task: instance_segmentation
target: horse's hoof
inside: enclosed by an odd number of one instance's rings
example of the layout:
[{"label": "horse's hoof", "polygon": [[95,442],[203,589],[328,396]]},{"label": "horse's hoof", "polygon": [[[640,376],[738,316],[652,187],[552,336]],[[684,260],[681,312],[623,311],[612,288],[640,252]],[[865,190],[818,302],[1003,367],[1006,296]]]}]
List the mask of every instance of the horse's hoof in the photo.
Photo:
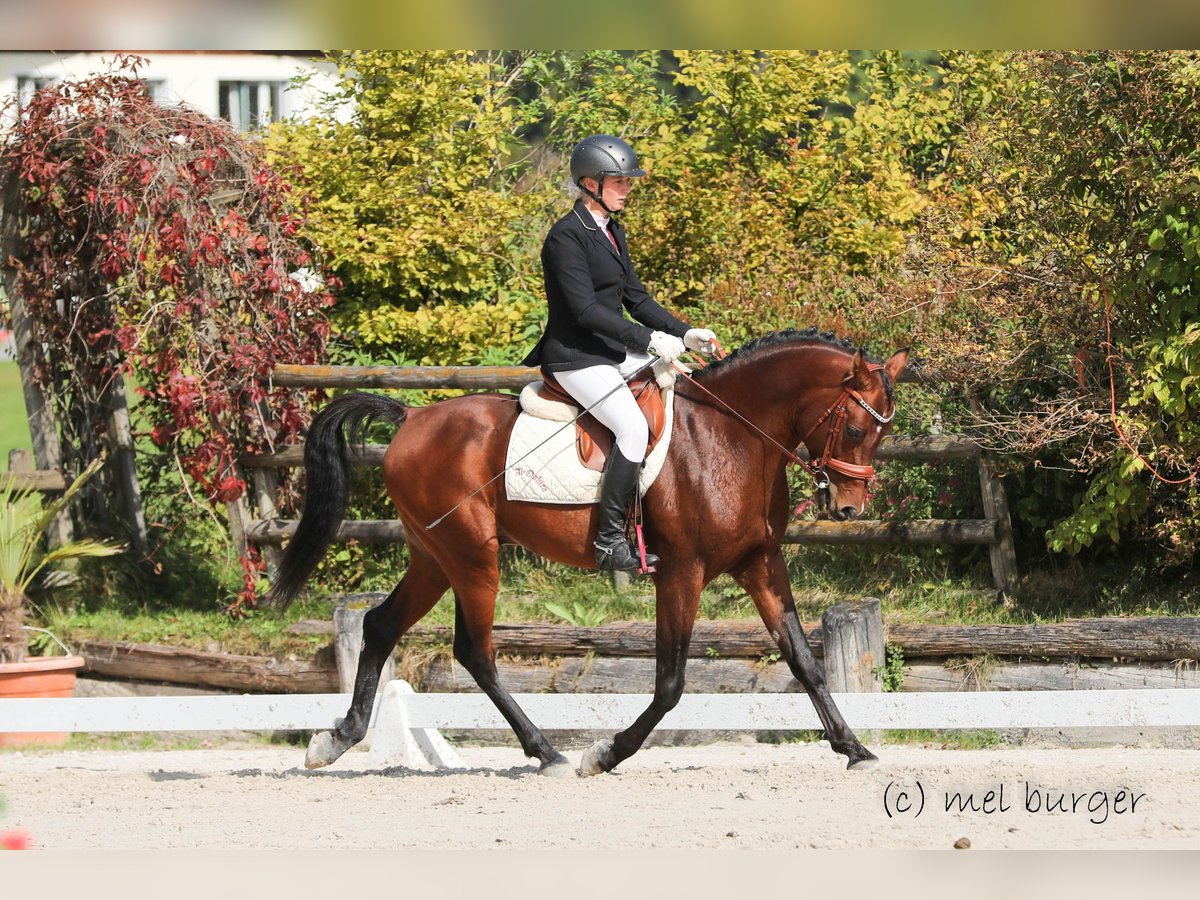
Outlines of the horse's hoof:
[{"label": "horse's hoof", "polygon": [[308,746],[304,764],[306,769],[313,769],[326,766],[337,760],[343,754],[337,749],[333,732],[329,731],[314,733]]},{"label": "horse's hoof", "polygon": [[613,766],[613,741],[606,739],[598,741],[583,754],[578,772],[581,777],[588,777],[609,771]]},{"label": "horse's hoof", "polygon": [[574,770],[566,758],[560,756],[556,759],[540,764],[538,771],[538,775],[554,778],[565,778],[576,774]]},{"label": "horse's hoof", "polygon": [[847,770],[864,771],[869,771],[877,767],[879,762],[878,757],[869,751],[864,749],[861,753],[866,754],[855,757],[852,756],[848,761],[847,766]]}]

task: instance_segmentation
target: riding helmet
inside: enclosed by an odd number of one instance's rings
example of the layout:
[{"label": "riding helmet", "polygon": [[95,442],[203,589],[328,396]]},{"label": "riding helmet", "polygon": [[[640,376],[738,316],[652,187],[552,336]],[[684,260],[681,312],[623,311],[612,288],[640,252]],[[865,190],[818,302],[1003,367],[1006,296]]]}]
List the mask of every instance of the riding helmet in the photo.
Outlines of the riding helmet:
[{"label": "riding helmet", "polygon": [[570,160],[570,169],[572,181],[582,188],[582,178],[589,177],[601,182],[605,176],[617,176],[640,177],[645,175],[644,170],[640,168],[638,159],[634,151],[625,141],[611,135],[594,135],[584,139],[578,143],[572,152]]}]

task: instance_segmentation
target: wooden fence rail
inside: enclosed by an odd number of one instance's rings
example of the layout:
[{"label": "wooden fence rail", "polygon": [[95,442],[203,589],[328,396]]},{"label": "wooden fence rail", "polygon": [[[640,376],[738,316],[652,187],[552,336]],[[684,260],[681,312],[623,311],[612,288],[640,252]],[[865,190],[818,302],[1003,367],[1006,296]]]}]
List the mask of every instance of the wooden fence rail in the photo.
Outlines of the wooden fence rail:
[{"label": "wooden fence rail", "polygon": [[[995,588],[1006,593],[1015,587],[1018,573],[1006,497],[991,455],[969,437],[960,435],[891,435],[879,446],[878,459],[933,463],[948,459],[976,459],[985,513],[984,519],[895,521],[793,522],[786,531],[786,543],[916,544],[973,544],[989,546]],[[280,386],[313,388],[518,390],[541,376],[538,370],[519,366],[439,367],[370,367],[282,365],[274,369],[271,382]],[[258,516],[251,516],[248,503],[229,509],[234,532],[245,542],[266,546],[269,565],[276,559],[277,548],[294,533],[297,521],[280,518],[276,512],[277,469],[303,466],[303,445],[292,445],[270,454],[243,457],[241,465],[252,472]],[[397,520],[344,521],[336,539],[372,543],[395,543],[404,541],[404,529]],[[352,450],[351,459],[355,465],[378,467],[386,448],[383,444]],[[908,370],[901,374],[900,382],[939,383],[937,373]]]},{"label": "wooden fence rail", "polygon": [[[905,664],[901,691],[1200,687],[1200,618],[1135,617],[1091,619],[1032,625],[932,625],[916,623],[883,623],[886,642],[902,651]],[[541,623],[496,623],[493,638],[504,683],[512,691],[645,691],[654,687],[654,622],[633,620],[588,627]],[[92,676],[251,692],[335,692],[345,688],[339,679],[354,669],[337,660],[333,644],[305,659],[256,657],[117,641],[85,640],[75,647]],[[785,663],[778,661],[777,646],[759,620],[700,620],[696,622],[689,648],[688,691],[789,691],[797,688]],[[451,627],[417,625],[406,634],[398,664],[427,691],[476,691],[472,677],[450,660]],[[809,645],[817,657],[826,657],[824,621],[803,622]],[[335,636],[335,622],[307,620],[291,627],[294,632]],[[386,595],[375,592],[344,597],[344,601],[374,606]]]}]

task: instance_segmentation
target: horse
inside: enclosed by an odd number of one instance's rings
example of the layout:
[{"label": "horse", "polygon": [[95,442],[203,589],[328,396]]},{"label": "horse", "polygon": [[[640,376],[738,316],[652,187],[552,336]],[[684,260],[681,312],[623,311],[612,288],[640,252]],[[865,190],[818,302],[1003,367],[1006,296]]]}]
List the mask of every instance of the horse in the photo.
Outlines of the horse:
[{"label": "horse", "polygon": [[[747,591],[790,670],[807,691],[834,752],[846,756],[848,769],[876,759],[849,728],[834,703],[798,617],[781,548],[791,508],[786,471],[789,462],[802,462],[789,448],[807,447],[820,496],[833,519],[846,520],[864,513],[875,451],[890,429],[895,410],[894,385],[909,355],[901,349],[880,365],[845,340],[811,330],[774,332],[759,338],[676,382],[674,428],[663,469],[643,498],[644,534],[661,560],[653,574],[656,612],[656,678],[651,704],[628,728],[586,750],[576,773],[585,776],[608,772],[635,753],[682,694],[689,642],[704,585],[727,572]],[[455,602],[453,654],[508,721],[527,756],[539,760],[539,774],[571,775],[571,767],[498,680],[492,639],[501,544],[516,543],[552,561],[584,569],[593,568],[598,515],[594,504],[567,506],[508,500],[502,478],[508,439],[520,411],[516,395],[482,392],[414,408],[380,395],[351,392],[335,397],[315,415],[305,441],[306,499],[302,515],[265,602],[282,608],[299,593],[336,535],[345,511],[350,476],[349,442],[362,441],[372,422],[389,422],[397,428],[381,463],[384,482],[404,527],[410,553],[408,569],[387,598],[364,616],[362,646],[350,708],[334,729],[313,735],[304,762],[309,769],[329,765],[365,736],[382,666],[397,643],[451,588]]]}]

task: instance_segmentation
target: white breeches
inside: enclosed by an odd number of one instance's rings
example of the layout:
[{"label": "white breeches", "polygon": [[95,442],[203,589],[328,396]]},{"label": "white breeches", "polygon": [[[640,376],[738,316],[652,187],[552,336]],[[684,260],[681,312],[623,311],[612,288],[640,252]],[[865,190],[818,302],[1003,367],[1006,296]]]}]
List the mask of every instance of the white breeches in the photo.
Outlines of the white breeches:
[{"label": "white breeches", "polygon": [[648,425],[633,395],[624,380],[648,364],[653,357],[636,351],[628,351],[625,361],[619,365],[601,365],[575,370],[554,372],[556,380],[571,396],[585,408],[591,407],[590,412],[598,421],[613,432],[615,441],[623,456],[633,462],[643,461],[649,438]]}]

